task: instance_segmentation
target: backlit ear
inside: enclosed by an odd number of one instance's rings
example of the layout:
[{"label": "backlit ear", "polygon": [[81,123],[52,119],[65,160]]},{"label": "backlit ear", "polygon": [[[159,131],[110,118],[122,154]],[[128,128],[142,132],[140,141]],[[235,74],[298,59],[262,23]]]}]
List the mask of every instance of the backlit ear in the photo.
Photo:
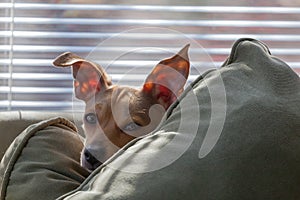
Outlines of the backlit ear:
[{"label": "backlit ear", "polygon": [[143,88],[143,92],[144,92],[150,95],[160,104],[166,109],[173,103],[182,92],[184,90],[184,86],[188,77],[189,73],[190,65],[188,55],[188,50],[190,45],[188,44],[175,55],[173,57],[160,61],[159,63],[153,70],[147,78],[144,84]]},{"label": "backlit ear", "polygon": [[67,53],[62,54],[55,59],[52,65],[59,67],[68,67],[72,66],[72,71],[74,80],[74,84],[75,94],[77,98],[86,101],[88,100],[97,93],[103,90],[107,89],[108,86],[111,85],[111,80],[103,69],[98,65],[92,62],[86,60],[70,52],[65,52]]}]

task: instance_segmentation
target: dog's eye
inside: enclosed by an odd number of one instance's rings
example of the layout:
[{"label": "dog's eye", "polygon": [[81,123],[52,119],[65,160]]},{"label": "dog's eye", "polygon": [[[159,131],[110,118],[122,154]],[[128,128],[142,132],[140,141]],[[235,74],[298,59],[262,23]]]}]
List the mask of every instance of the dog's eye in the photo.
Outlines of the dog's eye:
[{"label": "dog's eye", "polygon": [[130,131],[128,132],[133,131],[140,127],[137,123],[133,122],[130,122],[130,123],[126,125],[123,129],[125,131]]},{"label": "dog's eye", "polygon": [[97,120],[97,117],[95,113],[89,113],[85,115],[85,121],[89,123],[90,124],[96,124]]}]

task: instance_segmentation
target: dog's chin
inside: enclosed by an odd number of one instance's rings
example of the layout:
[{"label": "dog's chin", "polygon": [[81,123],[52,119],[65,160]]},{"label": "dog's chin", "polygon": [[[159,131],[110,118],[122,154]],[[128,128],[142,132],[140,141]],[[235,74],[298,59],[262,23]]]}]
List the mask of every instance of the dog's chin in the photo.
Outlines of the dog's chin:
[{"label": "dog's chin", "polygon": [[81,166],[89,171],[93,171],[99,167],[101,164],[102,166],[102,162],[98,161],[100,162],[95,163],[92,165],[84,159],[82,159],[81,162]]}]

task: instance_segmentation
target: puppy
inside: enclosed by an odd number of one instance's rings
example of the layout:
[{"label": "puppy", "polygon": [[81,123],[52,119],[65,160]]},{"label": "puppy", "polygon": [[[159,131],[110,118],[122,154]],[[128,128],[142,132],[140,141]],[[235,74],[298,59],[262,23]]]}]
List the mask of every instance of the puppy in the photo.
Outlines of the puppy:
[{"label": "puppy", "polygon": [[157,127],[161,120],[166,110],[177,98],[182,92],[189,74],[190,65],[188,55],[188,51],[189,45],[187,45],[172,57],[160,61],[146,79],[141,89],[136,89],[125,86],[114,85],[107,74],[102,67],[95,63],[84,59],[72,53],[68,52],[60,55],[54,60],[53,65],[57,67],[72,67],[72,72],[74,80],[75,97],[85,102],[85,112],[83,121],[85,133],[85,142],[81,157],[81,165],[89,170],[94,170],[122,147],[135,138],[149,133]]}]

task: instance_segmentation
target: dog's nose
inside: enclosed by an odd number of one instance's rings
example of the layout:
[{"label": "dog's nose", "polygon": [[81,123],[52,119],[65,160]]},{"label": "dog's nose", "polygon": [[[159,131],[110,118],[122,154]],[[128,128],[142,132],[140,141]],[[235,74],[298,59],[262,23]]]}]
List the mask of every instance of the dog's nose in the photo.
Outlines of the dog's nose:
[{"label": "dog's nose", "polygon": [[86,149],[84,149],[84,152],[83,152],[85,160],[90,164],[89,168],[90,170],[94,170],[103,163],[101,162],[97,159]]}]

